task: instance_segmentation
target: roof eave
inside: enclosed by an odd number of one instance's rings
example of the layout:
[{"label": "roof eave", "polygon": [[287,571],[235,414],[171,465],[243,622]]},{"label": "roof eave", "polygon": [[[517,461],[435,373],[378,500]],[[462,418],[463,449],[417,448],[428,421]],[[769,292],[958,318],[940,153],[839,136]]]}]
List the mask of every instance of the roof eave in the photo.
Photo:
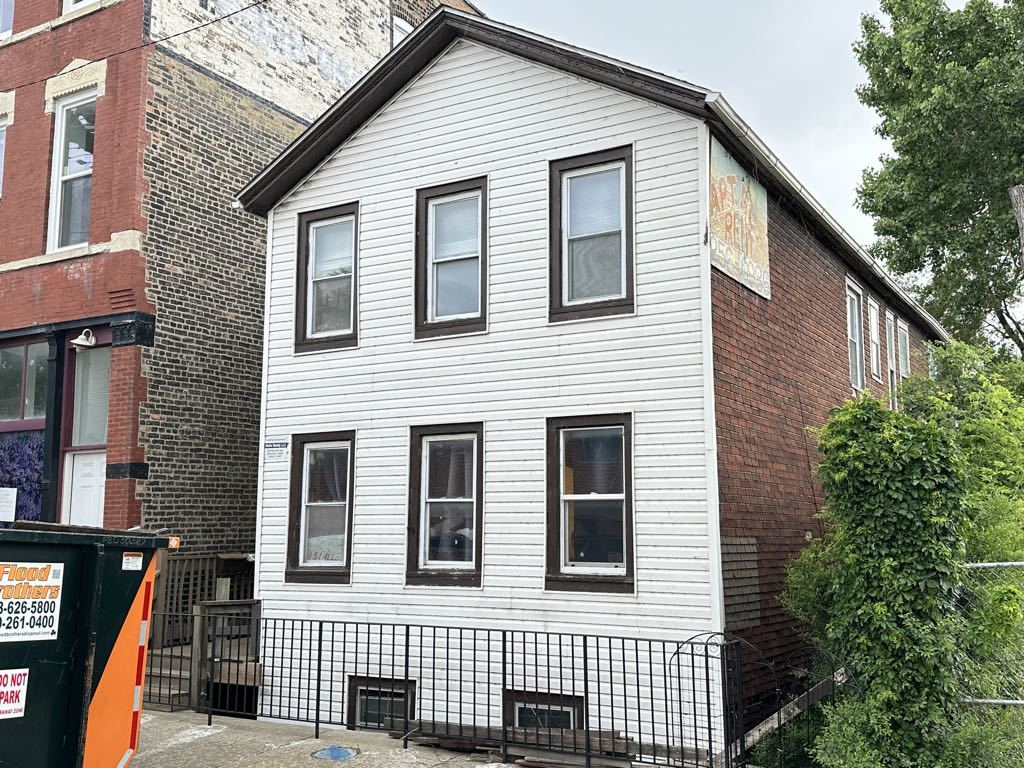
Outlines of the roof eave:
[{"label": "roof eave", "polygon": [[795,176],[774,154],[746,122],[737,114],[720,93],[709,93],[705,100],[707,107],[729,132],[757,161],[771,172],[773,179],[800,203],[817,221],[824,230],[832,235],[854,263],[883,284],[925,324],[930,332],[942,341],[948,341],[950,337],[941,324],[901,287],[876,259],[872,258],[865,250],[812,195]]},{"label": "roof eave", "polygon": [[442,6],[366,74],[258,175],[237,194],[237,200],[246,210],[263,216],[329,155],[391,99],[414,76],[458,37],[495,47],[534,62],[567,71],[580,77],[612,87],[702,118],[705,113],[704,100],[709,91],[598,54],[558,43],[534,34]]}]

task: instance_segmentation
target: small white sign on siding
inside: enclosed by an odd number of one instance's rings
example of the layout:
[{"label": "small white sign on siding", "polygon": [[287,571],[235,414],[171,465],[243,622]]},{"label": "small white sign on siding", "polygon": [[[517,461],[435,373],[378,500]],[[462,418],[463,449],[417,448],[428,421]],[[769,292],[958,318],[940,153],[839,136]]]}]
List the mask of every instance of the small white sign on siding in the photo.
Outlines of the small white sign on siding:
[{"label": "small white sign on siding", "polygon": [[266,436],[264,442],[264,462],[275,462],[287,460],[289,453],[289,440],[288,436]]}]

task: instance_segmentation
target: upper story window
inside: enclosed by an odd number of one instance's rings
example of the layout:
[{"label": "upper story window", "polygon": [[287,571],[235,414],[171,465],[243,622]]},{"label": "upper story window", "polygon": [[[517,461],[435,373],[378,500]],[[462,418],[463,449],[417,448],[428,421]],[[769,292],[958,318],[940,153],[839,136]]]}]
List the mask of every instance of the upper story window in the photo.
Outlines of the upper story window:
[{"label": "upper story window", "polygon": [[0,432],[12,429],[42,429],[45,423],[48,370],[48,343],[43,340],[0,347]]},{"label": "upper story window", "polygon": [[482,479],[483,471],[482,457],[483,425],[478,423],[413,428],[411,435],[409,518],[409,539],[406,582],[410,584],[437,584],[479,586],[481,578],[483,507]]},{"label": "upper story window", "polygon": [[401,43],[408,35],[412,33],[413,29],[412,25],[401,18],[393,15],[392,18],[392,48]]},{"label": "upper story window", "polygon": [[7,126],[4,122],[0,121],[0,198],[3,194],[3,187],[4,165],[6,145],[7,130]]},{"label": "upper story window", "polygon": [[14,0],[0,0],[0,40],[12,34],[13,22]]},{"label": "upper story window", "polygon": [[901,320],[898,323],[898,338],[899,358],[900,372],[901,378],[906,378],[911,374],[910,343],[909,330],[906,323]]},{"label": "upper story window", "polygon": [[875,380],[881,381],[881,347],[880,324],[880,312],[878,303],[873,299],[869,298],[868,303],[869,341],[869,354],[871,374]]},{"label": "upper story window", "polygon": [[48,249],[53,250],[88,243],[93,175],[93,160],[96,114],[96,91],[90,91],[59,100],[55,106],[55,127],[48,235]]},{"label": "upper story window", "polygon": [[328,209],[300,214],[299,221],[295,351],[312,351],[357,345],[357,279],[358,205],[353,203]]},{"label": "upper story window", "polygon": [[486,329],[486,192],[487,186],[485,177],[417,191],[416,288],[416,338],[451,334],[482,331]]},{"label": "upper story window", "polygon": [[86,5],[90,4],[96,0],[63,0],[63,13],[68,13]]},{"label": "upper story window", "polygon": [[349,583],[350,570],[355,436],[353,432],[298,435],[293,436],[287,570],[285,580],[297,582],[324,582]]},{"label": "upper story window", "polygon": [[633,561],[631,438],[631,417],[627,414],[610,416],[558,418],[548,420],[548,539],[546,584],[548,589],[632,592]]},{"label": "upper story window", "polygon": [[848,348],[850,381],[853,388],[859,390],[865,387],[865,364],[863,318],[863,299],[861,289],[851,282],[848,282],[846,291]]},{"label": "upper story window", "polygon": [[887,310],[886,318],[887,375],[890,408],[895,409],[898,407],[896,390],[898,385],[898,374],[896,328],[896,320],[894,315]]},{"label": "upper story window", "polygon": [[549,317],[551,321],[576,319],[632,312],[634,308],[632,234],[632,151],[630,146],[551,162],[550,167],[550,298]]}]

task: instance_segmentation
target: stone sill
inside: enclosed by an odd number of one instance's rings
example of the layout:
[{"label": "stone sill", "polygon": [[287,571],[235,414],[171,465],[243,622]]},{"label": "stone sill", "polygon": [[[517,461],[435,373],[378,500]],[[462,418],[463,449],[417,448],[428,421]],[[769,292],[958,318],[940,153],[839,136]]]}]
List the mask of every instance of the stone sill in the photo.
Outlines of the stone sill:
[{"label": "stone sill", "polygon": [[85,5],[63,14],[54,19],[13,34],[8,33],[6,37],[0,37],[0,48],[15,44],[31,37],[53,30],[103,9],[119,3],[123,0],[95,0]]},{"label": "stone sill", "polygon": [[86,244],[48,252],[43,254],[6,263],[0,264],[0,273],[10,272],[104,253],[133,250],[142,252],[142,233],[137,230],[128,230],[112,233],[110,241],[94,244]]}]

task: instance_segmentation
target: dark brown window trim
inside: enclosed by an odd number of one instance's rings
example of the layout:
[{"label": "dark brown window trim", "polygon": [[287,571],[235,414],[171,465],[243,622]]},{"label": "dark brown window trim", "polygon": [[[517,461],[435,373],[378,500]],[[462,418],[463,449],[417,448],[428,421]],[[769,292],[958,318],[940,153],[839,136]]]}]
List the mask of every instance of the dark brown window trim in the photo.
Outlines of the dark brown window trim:
[{"label": "dark brown window trim", "polygon": [[[319,210],[300,213],[298,217],[298,239],[295,302],[295,352],[310,352],[353,347],[358,345],[359,287],[359,221],[358,202],[347,204]],[[354,242],[352,284],[352,304],[353,308],[352,327],[350,332],[322,338],[306,338],[307,318],[307,284],[309,260],[309,228],[312,223],[344,216],[354,216],[353,234]]]},{"label": "dark brown window trim", "polygon": [[[573,710],[576,730],[583,730],[585,713],[584,700],[583,696],[567,693],[546,693],[534,691],[506,689],[503,692],[503,721],[506,726],[515,727],[515,702],[521,702],[541,708],[548,707],[570,708]],[[545,727],[527,727],[528,730],[544,733],[549,729]]]},{"label": "dark brown window trim", "polygon": [[[488,212],[487,177],[471,179],[417,190],[416,206],[415,287],[415,339],[421,339],[485,331],[487,327],[487,229]],[[479,190],[481,197],[480,233],[480,315],[475,317],[432,322],[428,320],[427,276],[429,203],[432,199]]]},{"label": "dark brown window trim", "polygon": [[355,676],[351,675],[348,678],[348,692],[345,722],[347,730],[354,730],[359,727],[357,723],[358,703],[358,688],[367,688],[396,693],[401,691],[406,697],[406,707],[409,714],[409,721],[415,719],[416,681],[412,680]]},{"label": "dark brown window trim", "polygon": [[[547,511],[546,577],[545,588],[549,590],[621,593],[632,593],[634,589],[634,542],[633,517],[632,416],[628,414],[551,418],[547,419],[547,470],[546,475]],[[625,521],[625,573],[612,575],[563,573],[561,569],[561,483],[560,432],[565,429],[589,427],[623,427],[623,438],[625,493],[624,513]]]},{"label": "dark brown window trim", "polygon": [[[634,268],[633,237],[634,219],[632,146],[626,146],[549,162],[549,322],[573,320],[632,313],[635,309],[634,292]],[[625,222],[626,294],[624,298],[569,305],[562,305],[562,173],[614,162],[624,162],[625,192]]]},{"label": "dark brown window trim", "polygon": [[[428,585],[480,587],[482,580],[483,523],[484,468],[483,423],[470,423],[435,425],[411,428],[409,471],[409,494],[406,578],[406,585]],[[451,435],[476,434],[476,465],[474,553],[475,565],[473,569],[444,569],[420,567],[421,486],[423,437]]]},{"label": "dark brown window trim", "polygon": [[[297,434],[292,436],[288,533],[285,581],[289,583],[323,583],[350,584],[351,568],[355,473],[355,431],[334,432]],[[349,463],[346,541],[346,565],[342,567],[301,566],[299,555],[301,531],[301,519],[305,447],[309,443],[349,441]]]}]

